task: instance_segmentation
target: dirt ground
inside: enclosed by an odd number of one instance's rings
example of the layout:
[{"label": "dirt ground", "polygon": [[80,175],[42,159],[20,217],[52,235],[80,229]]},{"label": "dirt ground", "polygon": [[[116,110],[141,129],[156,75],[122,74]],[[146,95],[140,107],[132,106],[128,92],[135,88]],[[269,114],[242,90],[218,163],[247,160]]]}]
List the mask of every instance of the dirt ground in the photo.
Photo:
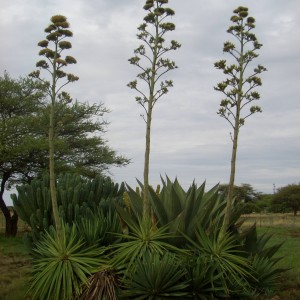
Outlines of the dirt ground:
[{"label": "dirt ground", "polygon": [[[23,255],[13,254],[4,254],[0,252],[0,300],[8,299],[7,296],[9,294],[14,290],[22,290],[26,291],[27,287],[27,283],[28,275],[27,275],[25,280],[25,275],[28,274],[30,262],[29,258]],[[17,300],[16,298],[11,300]],[[24,295],[23,298],[24,300]]]}]

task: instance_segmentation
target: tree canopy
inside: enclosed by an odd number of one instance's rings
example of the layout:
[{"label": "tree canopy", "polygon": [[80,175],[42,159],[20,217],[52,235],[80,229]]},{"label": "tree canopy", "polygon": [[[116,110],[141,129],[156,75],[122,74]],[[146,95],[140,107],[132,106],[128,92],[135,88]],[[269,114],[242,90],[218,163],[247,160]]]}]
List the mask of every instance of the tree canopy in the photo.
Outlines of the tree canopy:
[{"label": "tree canopy", "polygon": [[[11,217],[3,199],[3,195],[6,189],[18,183],[27,182],[49,169],[48,133],[49,123],[49,105],[45,99],[46,95],[43,83],[27,77],[16,79],[11,78],[7,72],[0,76],[0,164],[1,194],[0,203],[1,209],[6,219],[6,233],[10,236],[11,228]],[[123,166],[129,163],[128,159],[116,153],[108,144],[107,140],[103,137],[107,123],[102,117],[109,111],[101,103],[92,105],[76,101],[69,104],[62,102],[56,106],[55,123],[55,141],[56,151],[55,156],[57,172],[71,172],[93,178],[98,174],[104,175],[111,165]]]},{"label": "tree canopy", "polygon": [[[89,103],[83,103],[76,101],[67,105],[64,103],[57,103],[55,107],[55,148],[56,150],[54,155],[56,167],[56,173],[66,172],[77,173],[93,179],[97,175],[105,175],[110,166],[123,166],[129,163],[129,159],[117,154],[108,144],[107,140],[103,138],[108,124],[103,118],[105,114],[109,112],[107,108],[104,107],[103,103],[90,105]],[[48,108],[44,108],[38,120],[40,127],[42,139],[39,144],[44,145],[42,149],[43,152],[41,164],[43,170],[48,169],[48,150],[47,146],[48,114]]]},{"label": "tree canopy", "polygon": [[297,213],[300,209],[300,183],[296,184],[290,184],[286,186],[279,188],[275,194],[273,199],[272,202],[272,206],[276,206],[282,209],[288,209],[293,211],[294,215],[297,215]]},{"label": "tree canopy", "polygon": [[2,180],[12,185],[29,177],[36,172],[36,166],[34,153],[39,147],[35,141],[38,135],[37,117],[43,104],[45,94],[43,90],[43,86],[40,83],[28,78],[12,79],[6,71],[3,77],[0,75],[0,175]]},{"label": "tree canopy", "polygon": [[4,201],[3,196],[6,188],[23,181],[33,175],[36,171],[37,166],[34,157],[37,145],[35,142],[36,134],[36,119],[39,109],[43,103],[44,94],[41,84],[28,78],[12,79],[6,71],[3,77],[0,75],[0,176],[1,180],[0,199],[0,207],[6,220],[6,235],[15,235],[17,231],[17,216],[12,216]]},{"label": "tree canopy", "polygon": [[[252,185],[245,183],[240,184],[242,185],[234,185],[233,191],[233,195],[237,200],[245,203],[253,201],[257,201],[260,200],[262,194],[260,192],[256,191]],[[219,188],[219,190],[225,192],[227,195],[228,191],[228,184],[221,184]]]}]

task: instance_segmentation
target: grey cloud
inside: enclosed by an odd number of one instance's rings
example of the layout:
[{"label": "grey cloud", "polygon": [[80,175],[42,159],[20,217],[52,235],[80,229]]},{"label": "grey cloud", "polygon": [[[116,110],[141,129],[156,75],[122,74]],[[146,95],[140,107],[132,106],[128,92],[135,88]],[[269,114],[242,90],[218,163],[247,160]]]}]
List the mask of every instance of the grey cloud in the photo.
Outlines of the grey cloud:
[{"label": "grey cloud", "polygon": [[[207,179],[207,186],[228,181],[231,145],[229,124],[216,114],[222,95],[213,90],[213,86],[225,78],[222,73],[214,69],[213,64],[217,59],[229,59],[222,51],[224,41],[233,39],[226,31],[233,9],[240,5],[248,6],[250,13],[257,21],[256,34],[263,46],[254,65],[261,63],[269,69],[262,76],[264,85],[259,89],[263,113],[249,118],[240,135],[236,183],[248,182],[263,191],[271,192],[273,182],[278,186],[299,181],[300,126],[299,122],[300,108],[299,95],[300,91],[299,54],[300,37],[298,33],[300,26],[299,0],[281,1],[253,1],[191,0],[187,1],[173,0],[168,3],[177,12],[173,19],[177,28],[169,37],[182,43],[182,48],[170,55],[180,67],[165,77],[174,81],[174,88],[156,105],[154,112],[150,177],[154,184],[160,181],[160,174],[168,173],[173,179],[176,175],[185,187],[194,179],[199,183]],[[77,0],[53,1],[23,0],[9,1],[1,0],[0,25],[3,43],[1,48],[0,71],[8,70],[12,76],[26,75],[33,70],[38,57],[37,42],[43,38],[43,31],[53,14],[59,13],[67,15],[74,33],[72,54],[79,62],[71,71],[80,77],[80,82],[68,87],[69,92],[78,100],[96,102],[102,100],[111,111],[107,118],[111,123],[105,136],[110,142],[111,146],[132,159],[133,163],[125,168],[113,168],[111,171],[116,181],[124,181],[136,186],[135,177],[142,179],[145,125],[140,115],[143,111],[133,98],[137,95],[125,85],[134,79],[138,71],[127,62],[140,42],[136,38],[136,27],[140,24],[145,13],[142,7],[143,1],[137,0],[115,1],[99,0],[87,1]]]}]

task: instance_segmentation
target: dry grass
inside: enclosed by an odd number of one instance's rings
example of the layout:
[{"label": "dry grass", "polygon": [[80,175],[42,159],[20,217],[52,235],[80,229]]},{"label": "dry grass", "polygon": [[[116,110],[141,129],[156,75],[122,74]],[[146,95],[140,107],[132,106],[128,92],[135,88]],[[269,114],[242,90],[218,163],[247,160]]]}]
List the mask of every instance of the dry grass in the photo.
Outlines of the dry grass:
[{"label": "dry grass", "polygon": [[300,228],[300,215],[294,216],[293,214],[289,213],[282,214],[278,213],[265,213],[261,214],[257,213],[252,213],[254,214],[246,214],[241,217],[244,221],[244,226],[249,226],[255,223],[256,223],[257,227],[278,227],[282,226],[290,228]]}]

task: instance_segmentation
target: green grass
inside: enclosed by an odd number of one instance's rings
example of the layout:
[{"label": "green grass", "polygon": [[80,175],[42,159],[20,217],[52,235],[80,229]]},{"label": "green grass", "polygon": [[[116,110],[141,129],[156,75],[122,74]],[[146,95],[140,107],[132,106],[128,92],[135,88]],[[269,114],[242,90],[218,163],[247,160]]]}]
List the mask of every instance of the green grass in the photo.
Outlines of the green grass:
[{"label": "green grass", "polygon": [[262,233],[272,234],[272,238],[269,240],[268,245],[278,244],[284,242],[280,249],[278,251],[276,255],[278,257],[282,257],[282,259],[278,262],[277,267],[281,268],[290,269],[282,274],[281,283],[280,287],[276,294],[280,299],[284,299],[293,300],[300,299],[300,232],[300,228],[278,227],[257,227],[258,234],[264,234]]},{"label": "green grass", "polygon": [[0,300],[22,300],[26,299],[24,295],[25,295],[28,288],[29,272],[30,262],[30,258],[28,252],[23,244],[22,237],[7,238],[0,234]]},{"label": "green grass", "polygon": [[[26,299],[24,296],[28,287],[30,260],[28,252],[22,241],[22,237],[11,238],[7,238],[0,234],[0,300],[22,300]],[[258,234],[268,233],[273,235],[269,241],[269,245],[285,242],[279,250],[276,255],[284,258],[280,261],[279,261],[277,266],[281,268],[290,269],[290,270],[282,274],[281,284],[276,294],[277,298],[273,295],[270,299],[279,299],[295,300],[300,299],[300,227],[295,227],[278,226],[276,227],[257,227]]]}]

